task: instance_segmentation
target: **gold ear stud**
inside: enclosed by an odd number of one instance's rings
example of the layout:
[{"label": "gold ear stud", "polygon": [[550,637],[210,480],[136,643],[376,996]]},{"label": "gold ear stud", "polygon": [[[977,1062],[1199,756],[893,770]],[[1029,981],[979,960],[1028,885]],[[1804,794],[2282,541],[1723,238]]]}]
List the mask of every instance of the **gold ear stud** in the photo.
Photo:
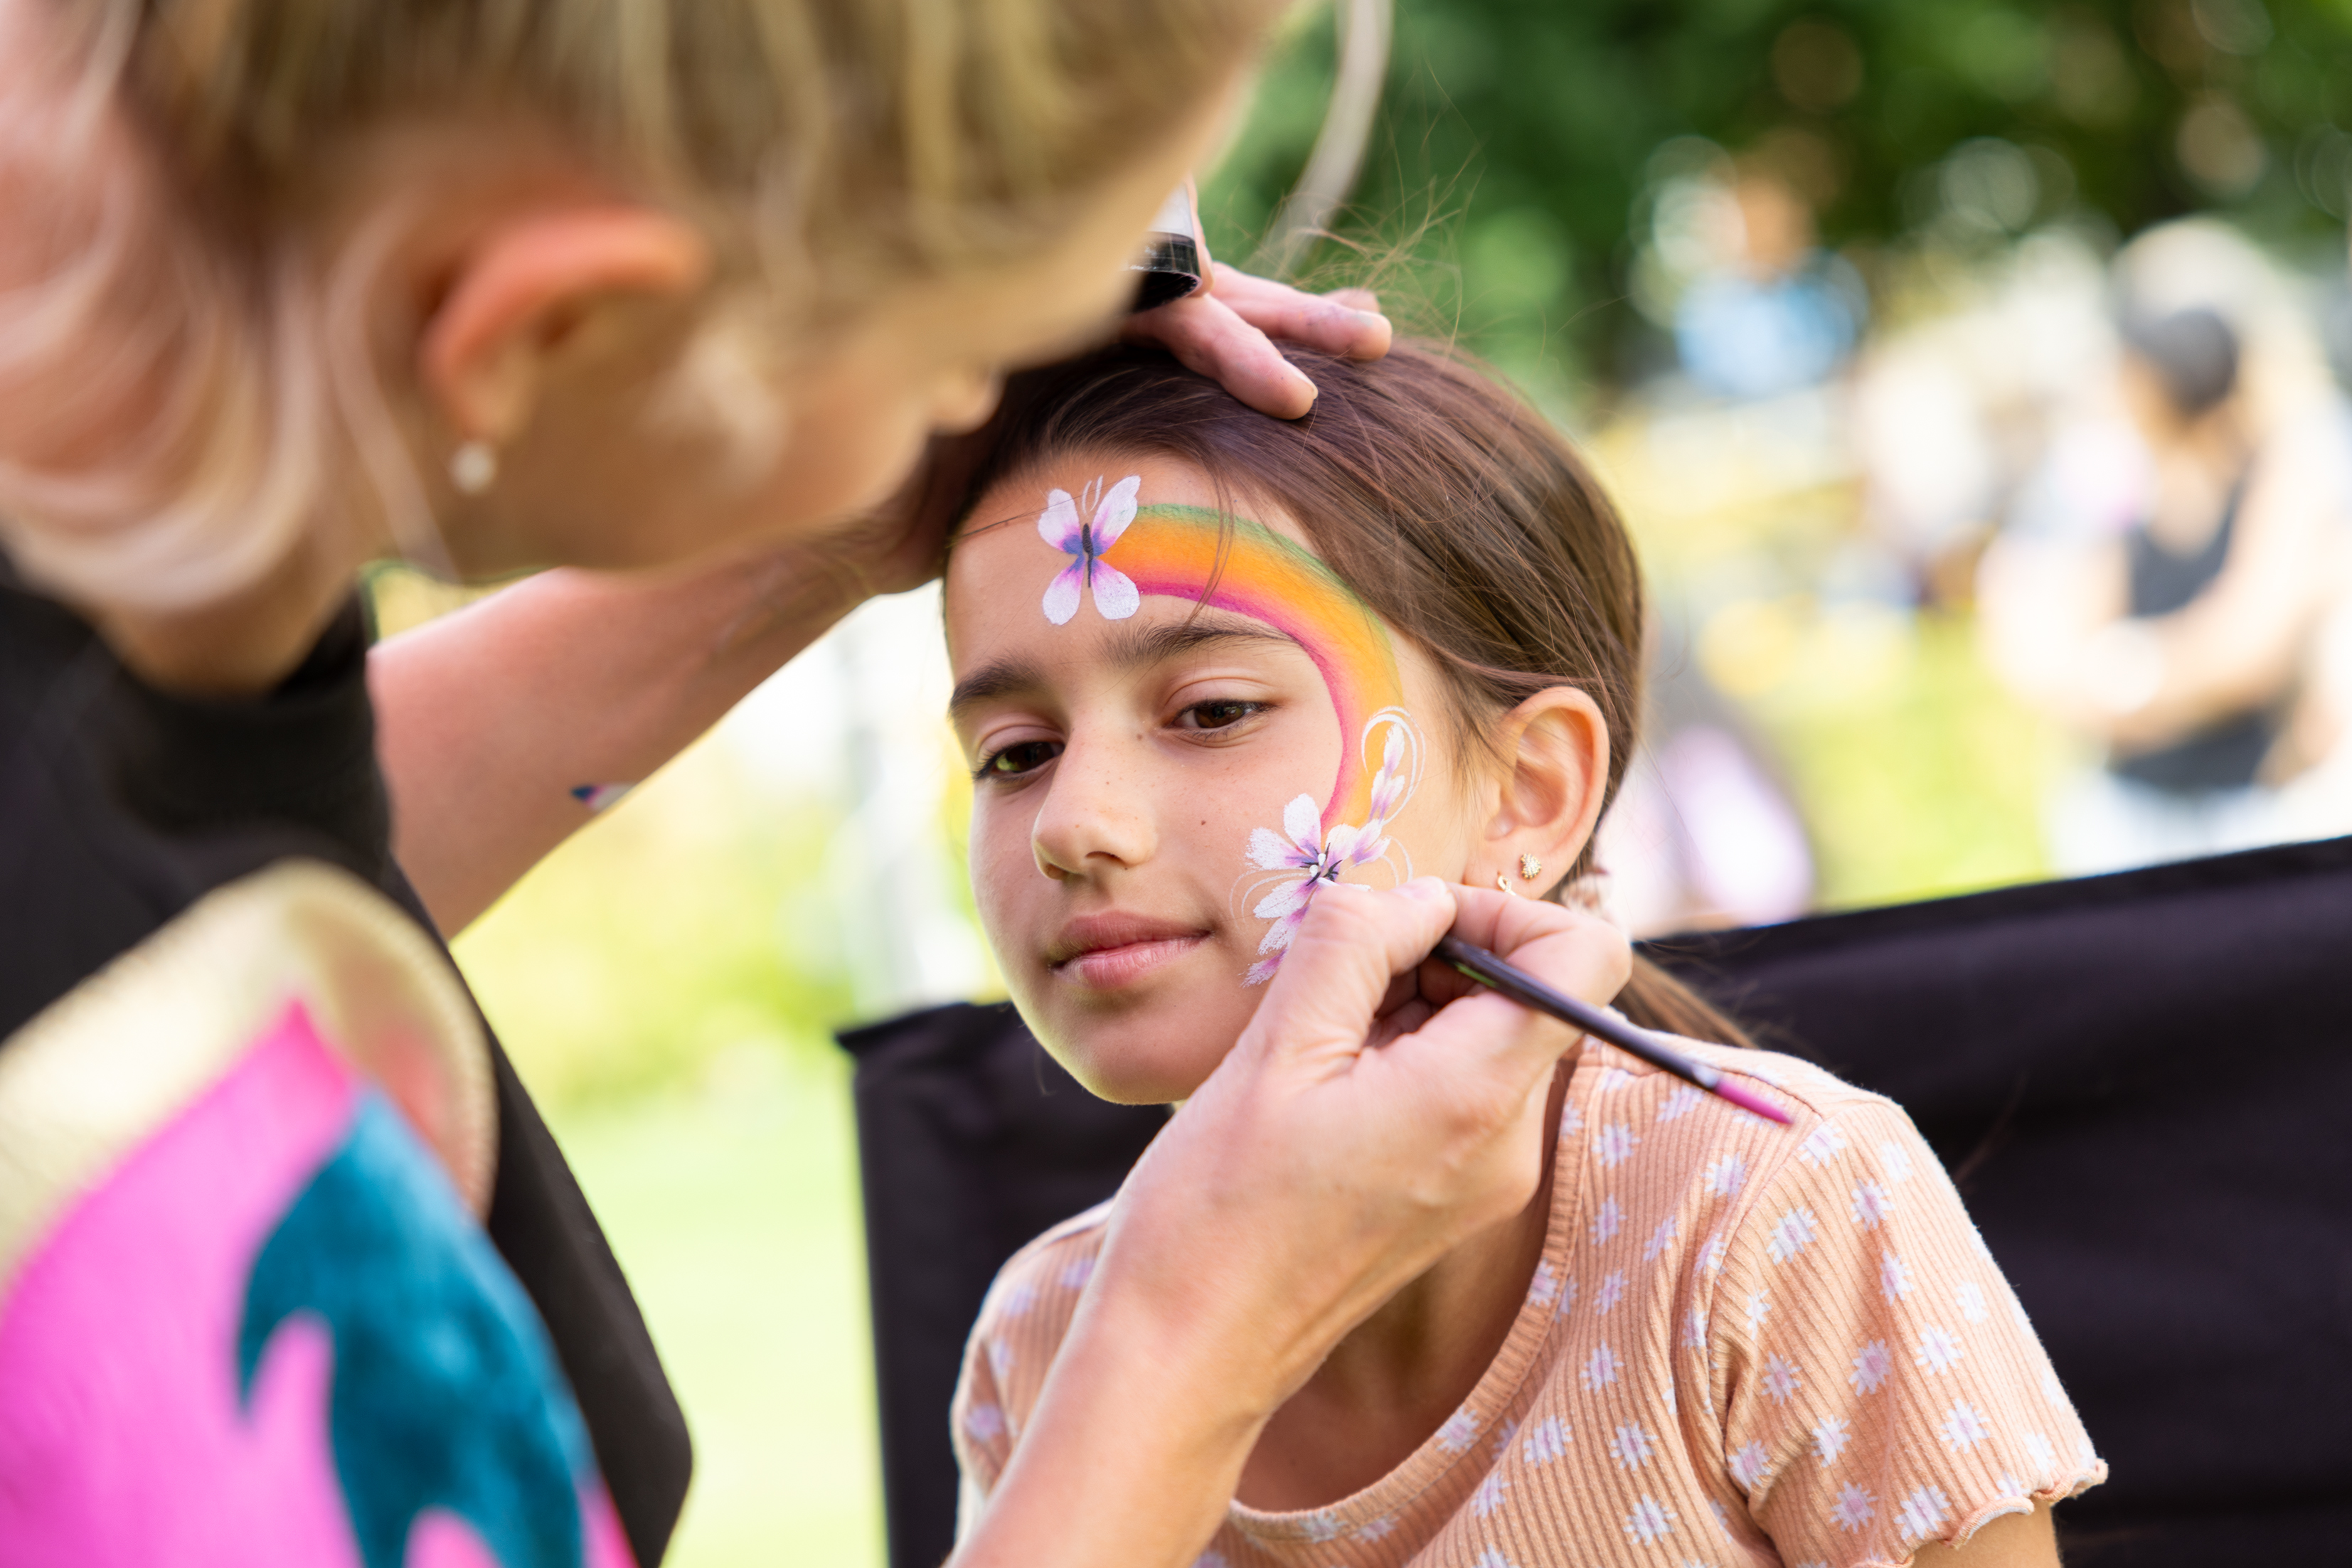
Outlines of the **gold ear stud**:
[{"label": "gold ear stud", "polygon": [[1522,852],[1518,858],[1518,869],[1523,879],[1532,882],[1540,876],[1543,868],[1541,862],[1529,853]]},{"label": "gold ear stud", "polygon": [[1498,871],[1496,874],[1496,881],[1498,891],[1516,896],[1520,896],[1516,889],[1507,882],[1504,873]]}]

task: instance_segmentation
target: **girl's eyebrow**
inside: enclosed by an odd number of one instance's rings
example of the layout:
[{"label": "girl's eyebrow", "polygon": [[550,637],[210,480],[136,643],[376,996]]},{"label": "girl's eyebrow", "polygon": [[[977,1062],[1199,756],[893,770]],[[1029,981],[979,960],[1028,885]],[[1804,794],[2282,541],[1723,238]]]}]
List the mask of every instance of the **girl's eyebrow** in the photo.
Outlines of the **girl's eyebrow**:
[{"label": "girl's eyebrow", "polygon": [[[1222,643],[1263,643],[1296,649],[1299,645],[1290,636],[1246,619],[1203,611],[1184,622],[1149,626],[1121,626],[1113,632],[1102,658],[1111,668],[1123,671],[1148,666],[1203,647]],[[1043,668],[1032,659],[1011,657],[991,662],[955,685],[947,708],[951,722],[971,706],[999,697],[1035,693],[1048,684]]]}]

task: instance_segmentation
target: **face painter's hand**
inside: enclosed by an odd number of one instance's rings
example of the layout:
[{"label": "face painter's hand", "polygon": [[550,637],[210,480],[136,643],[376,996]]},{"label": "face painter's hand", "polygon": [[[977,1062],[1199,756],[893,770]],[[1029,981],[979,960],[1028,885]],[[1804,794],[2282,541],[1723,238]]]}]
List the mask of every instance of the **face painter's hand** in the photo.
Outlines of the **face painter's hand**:
[{"label": "face painter's hand", "polygon": [[1546,1138],[1541,1124],[1555,1065],[1577,1037],[1565,1026],[1472,986],[1426,956],[1449,927],[1570,992],[1599,1004],[1612,999],[1630,974],[1630,948],[1615,927],[1581,911],[1421,879],[1390,894],[1333,887],[1317,900],[1244,1038],[1147,1154],[1115,1208],[1101,1286],[1155,1302],[1229,1385],[1279,1406],[1352,1326],[1458,1242],[1524,1208],[1537,1191]]},{"label": "face painter's hand", "polygon": [[1281,357],[1276,340],[1352,359],[1375,361],[1387,353],[1391,339],[1391,323],[1378,312],[1377,298],[1361,288],[1317,295],[1211,263],[1210,277],[1197,293],[1129,318],[1123,337],[1164,347],[1189,368],[1214,379],[1241,402],[1275,417],[1294,420],[1310,412],[1317,392],[1310,380]]}]

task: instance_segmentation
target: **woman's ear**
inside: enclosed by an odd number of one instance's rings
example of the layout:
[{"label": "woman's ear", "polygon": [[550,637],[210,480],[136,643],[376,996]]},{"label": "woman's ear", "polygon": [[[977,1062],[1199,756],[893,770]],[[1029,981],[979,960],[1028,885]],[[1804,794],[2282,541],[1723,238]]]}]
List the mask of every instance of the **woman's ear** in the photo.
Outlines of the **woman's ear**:
[{"label": "woman's ear", "polygon": [[[1573,686],[1555,686],[1530,696],[1502,716],[1496,727],[1502,764],[1494,809],[1485,830],[1486,850],[1495,862],[1492,871],[1477,863],[1468,868],[1470,882],[1485,886],[1496,872],[1514,882],[1533,882],[1535,892],[1551,886],[1574,865],[1595,830],[1608,789],[1611,739],[1604,717],[1589,694]],[[1518,862],[1523,855],[1540,864],[1543,871],[1529,878]]]},{"label": "woman's ear", "polygon": [[606,204],[531,212],[494,223],[459,257],[425,325],[419,349],[420,372],[426,390],[460,438],[499,444],[514,437],[529,421],[553,355],[625,296],[685,297],[699,287],[711,267],[709,245],[694,228],[669,214],[649,207]]}]

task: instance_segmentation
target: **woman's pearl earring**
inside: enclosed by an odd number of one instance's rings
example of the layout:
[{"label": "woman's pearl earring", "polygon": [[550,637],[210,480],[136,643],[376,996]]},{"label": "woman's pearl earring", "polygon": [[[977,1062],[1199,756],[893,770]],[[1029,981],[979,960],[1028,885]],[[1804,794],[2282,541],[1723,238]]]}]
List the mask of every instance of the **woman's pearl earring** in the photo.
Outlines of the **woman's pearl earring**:
[{"label": "woman's pearl earring", "polygon": [[459,445],[451,455],[449,468],[451,481],[461,493],[478,497],[487,492],[495,482],[498,473],[498,461],[495,450],[485,441],[471,438]]}]

